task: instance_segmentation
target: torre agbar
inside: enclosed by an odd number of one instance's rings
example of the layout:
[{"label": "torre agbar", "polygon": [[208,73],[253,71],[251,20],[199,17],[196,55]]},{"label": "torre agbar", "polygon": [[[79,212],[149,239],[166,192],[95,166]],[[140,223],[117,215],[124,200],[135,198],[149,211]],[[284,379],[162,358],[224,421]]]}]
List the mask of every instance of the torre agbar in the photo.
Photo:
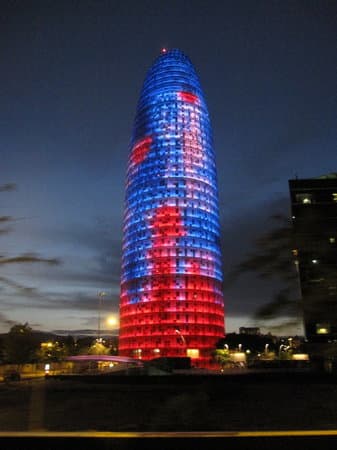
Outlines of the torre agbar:
[{"label": "torre agbar", "polygon": [[120,332],[119,351],[120,355],[143,359],[190,356],[198,366],[209,361],[217,340],[224,336],[224,313],[216,172],[209,115],[198,77],[189,58],[177,49],[168,51],[164,49],[147,73],[138,104],[131,143],[127,172],[123,242],[123,252],[120,309]]}]

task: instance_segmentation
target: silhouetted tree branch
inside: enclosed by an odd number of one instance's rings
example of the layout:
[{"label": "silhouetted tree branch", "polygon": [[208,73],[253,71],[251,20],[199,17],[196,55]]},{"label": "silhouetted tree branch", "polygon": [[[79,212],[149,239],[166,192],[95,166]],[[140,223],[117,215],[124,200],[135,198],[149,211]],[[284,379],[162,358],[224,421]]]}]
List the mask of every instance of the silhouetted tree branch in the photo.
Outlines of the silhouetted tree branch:
[{"label": "silhouetted tree branch", "polygon": [[292,227],[287,217],[280,215],[276,215],[271,217],[278,222],[277,227],[258,238],[254,252],[247,256],[247,258],[235,267],[228,277],[227,284],[232,283],[244,274],[251,272],[256,274],[260,279],[276,279],[282,281],[284,286],[274,297],[271,301],[257,310],[255,316],[258,319],[273,319],[282,316],[298,316],[301,305],[298,292],[298,276],[294,262],[292,251],[295,247]]},{"label": "silhouetted tree branch", "polygon": [[255,316],[258,319],[272,319],[281,316],[282,314],[288,316],[298,316],[301,309],[301,304],[299,299],[292,297],[292,293],[289,288],[285,288],[278,292],[271,301],[257,309]]}]

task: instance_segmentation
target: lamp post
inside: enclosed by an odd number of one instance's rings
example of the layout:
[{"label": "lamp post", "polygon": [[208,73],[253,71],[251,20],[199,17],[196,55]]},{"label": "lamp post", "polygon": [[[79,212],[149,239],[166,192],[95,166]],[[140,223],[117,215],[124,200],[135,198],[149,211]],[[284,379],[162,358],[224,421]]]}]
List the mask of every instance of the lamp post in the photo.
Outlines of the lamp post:
[{"label": "lamp post", "polygon": [[100,342],[101,340],[101,314],[102,300],[105,295],[106,297],[106,293],[104,291],[100,291],[98,294],[98,323],[97,338],[97,342]]},{"label": "lamp post", "polygon": [[110,353],[112,354],[116,354],[117,352],[117,347],[116,334],[118,335],[119,322],[118,317],[118,316],[114,314],[107,317],[106,321],[106,325],[108,326],[110,332],[109,333],[108,345],[110,349]]},{"label": "lamp post", "polygon": [[175,330],[175,332],[178,336],[179,335],[180,338],[182,342],[185,347],[185,357],[186,355],[186,341],[183,335],[177,327]]},{"label": "lamp post", "polygon": [[284,353],[287,352],[287,351],[290,347],[284,344],[281,344],[279,347],[279,359],[281,359],[281,355],[283,351]]}]

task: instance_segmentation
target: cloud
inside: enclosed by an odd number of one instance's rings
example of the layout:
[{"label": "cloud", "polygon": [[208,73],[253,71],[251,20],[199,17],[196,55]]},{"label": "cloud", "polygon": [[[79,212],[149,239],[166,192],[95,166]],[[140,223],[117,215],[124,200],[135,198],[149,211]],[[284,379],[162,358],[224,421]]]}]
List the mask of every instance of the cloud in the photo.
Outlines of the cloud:
[{"label": "cloud", "polygon": [[46,229],[41,232],[40,236],[49,241],[52,241],[68,252],[61,256],[63,262],[62,266],[50,270],[44,269],[46,277],[51,280],[62,282],[67,285],[99,286],[106,287],[119,284],[121,267],[122,237],[116,237],[111,230],[112,219],[108,218],[102,218],[94,220],[90,225],[70,224],[64,229]]},{"label": "cloud", "polygon": [[[70,329],[72,330],[56,329],[51,332],[54,333],[58,335],[63,335],[82,336],[80,335],[88,336],[92,336],[97,337],[97,329],[94,329],[89,328],[85,329]],[[115,335],[114,330],[107,330],[101,329],[101,335],[104,336],[111,336]]]},{"label": "cloud", "polygon": [[11,319],[3,313],[0,312],[0,326],[6,325],[7,326],[11,327],[17,323],[17,321]]},{"label": "cloud", "polygon": [[[82,314],[86,311],[97,312],[98,305],[97,294],[101,289],[108,293],[102,305],[102,312],[111,312],[118,309],[119,299],[122,238],[112,232],[110,226],[113,219],[106,217],[92,220],[91,224],[69,224],[67,228],[59,229],[52,228],[41,230],[41,242],[51,242],[64,253],[60,255],[63,265],[53,266],[20,265],[21,274],[16,276],[10,290],[3,291],[3,307],[10,309],[27,307],[42,310],[64,312],[68,319],[71,311],[81,312],[81,316],[73,319],[83,320]],[[286,197],[280,196],[267,201],[261,199],[247,208],[238,209],[235,214],[222,220],[221,233],[225,277],[238,264],[253,250],[256,239],[273,226],[270,215],[281,213],[288,210],[288,201]],[[257,309],[271,300],[278,287],[278,282],[260,281],[255,274],[248,274],[230,286],[225,287],[225,311],[232,316],[253,316]],[[88,323],[83,326],[93,327],[94,323]]]},{"label": "cloud", "polygon": [[[108,312],[118,308],[120,284],[121,242],[110,232],[108,224],[110,219],[106,218],[94,222],[89,226],[76,225],[63,230],[53,230],[45,231],[45,237],[53,237],[54,241],[64,243],[71,248],[76,248],[74,255],[62,256],[64,262],[61,266],[49,267],[39,267],[38,276],[33,271],[34,267],[28,267],[27,272],[30,284],[34,280],[34,287],[19,289],[24,283],[17,283],[17,289],[3,296],[3,305],[12,308],[22,308],[28,302],[30,308],[64,311],[66,315],[71,311],[97,311],[97,292],[103,290],[109,294],[103,301],[102,310]],[[248,253],[254,250],[254,242],[265,232],[275,226],[269,216],[284,212],[288,206],[288,199],[281,196],[266,203],[262,202],[255,204],[248,209],[238,211],[236,216],[227,221],[223,219],[221,228],[222,240],[223,262],[225,278],[238,263],[245,259]],[[270,301],[275,292],[280,287],[277,281],[262,281],[254,274],[248,274],[236,281],[233,285],[225,286],[225,307],[227,314],[244,316],[253,315],[258,308]],[[88,254],[81,255],[82,248],[91,250]]]},{"label": "cloud", "polygon": [[59,260],[54,258],[50,259],[51,258],[44,258],[39,256],[39,255],[32,253],[23,253],[25,254],[21,254],[14,257],[7,257],[7,258],[1,255],[0,256],[0,264],[2,265],[13,264],[19,264],[42,263],[52,265],[56,265],[61,264]]},{"label": "cloud", "polygon": [[[70,311],[98,311],[98,294],[93,295],[86,292],[74,292],[70,293],[62,292],[55,292],[47,294],[40,293],[31,297],[29,307],[47,310],[60,310],[65,312]],[[119,295],[113,294],[110,292],[106,291],[106,295],[101,303],[101,312],[111,312],[118,309],[119,299]],[[19,308],[27,304],[26,299],[19,298],[13,294],[11,299],[8,295],[8,299],[3,302],[3,307]]]},{"label": "cloud", "polygon": [[36,288],[26,286],[15,281],[10,278],[6,277],[0,276],[0,282],[3,286],[1,288],[2,292],[6,294],[6,290],[5,286],[7,286],[7,288],[11,288],[23,295],[31,297],[29,296],[33,295],[37,295],[38,292]]},{"label": "cloud", "polygon": [[40,237],[47,239],[60,244],[67,244],[74,248],[85,248],[93,250],[94,253],[104,253],[109,249],[111,256],[118,258],[121,254],[121,232],[120,235],[120,239],[116,238],[116,235],[113,231],[112,227],[116,219],[112,217],[107,216],[93,219],[90,224],[76,223],[68,223],[65,228],[45,228],[39,231]]},{"label": "cloud", "polygon": [[258,251],[256,245],[257,240],[263,235],[277,226],[277,222],[271,217],[278,214],[287,215],[289,202],[287,198],[281,196],[270,201],[256,205],[247,210],[243,211],[230,221],[222,220],[221,233],[222,251],[223,257],[225,306],[226,314],[242,316],[253,316],[260,307],[271,301],[274,295],[285,286],[277,278],[270,280],[262,280],[254,273],[247,273],[237,278],[233,283],[229,283],[231,273],[235,268],[239,264],[246,259],[249,254]]},{"label": "cloud", "polygon": [[[48,292],[52,290],[57,291],[66,297],[73,296],[71,290],[76,292],[75,296],[87,290],[99,289],[119,291],[121,258],[121,241],[114,236],[109,226],[110,218],[102,218],[94,221],[89,225],[72,224],[64,229],[51,229],[35,230],[41,242],[47,241],[52,242],[58,252],[62,252],[62,265],[51,267],[43,265],[38,267],[24,264],[20,265],[20,273],[9,267],[6,270],[6,277],[0,280],[4,284],[11,288],[14,293],[30,299],[34,296],[47,302],[50,296]],[[22,262],[30,262],[35,259],[35,255],[26,254]],[[48,263],[51,259],[45,259]]]},{"label": "cloud", "polygon": [[[120,279],[119,274],[112,266],[110,271],[110,263],[102,263],[101,267],[94,267],[96,268],[87,267],[79,268],[75,270],[71,268],[65,267],[59,270],[53,272],[49,271],[46,275],[47,282],[58,282],[64,287],[91,288],[102,288],[106,289],[119,287],[119,283]],[[78,260],[80,266],[80,259],[79,261]]]},{"label": "cloud", "polygon": [[254,250],[257,241],[261,236],[275,227],[277,223],[273,217],[279,214],[287,216],[289,209],[289,199],[281,195],[276,198],[267,200],[264,199],[259,202],[255,202],[251,207],[236,211],[236,214],[230,217],[222,217],[221,222],[221,240],[224,267],[228,273],[233,267],[244,259],[248,253]]},{"label": "cloud", "polygon": [[0,192],[3,192],[16,190],[16,186],[17,187],[15,183],[9,183],[1,185],[0,186]]}]

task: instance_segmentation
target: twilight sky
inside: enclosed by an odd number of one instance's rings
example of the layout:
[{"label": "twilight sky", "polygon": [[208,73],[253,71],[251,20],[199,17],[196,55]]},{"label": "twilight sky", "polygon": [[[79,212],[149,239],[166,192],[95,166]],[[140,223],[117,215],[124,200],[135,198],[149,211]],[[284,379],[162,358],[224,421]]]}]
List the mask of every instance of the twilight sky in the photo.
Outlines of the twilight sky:
[{"label": "twilight sky", "polygon": [[[207,1],[159,0],[26,1],[2,0],[0,14],[0,183],[17,183],[16,191],[0,193],[0,215],[11,215],[17,219],[10,234],[0,234],[1,255],[10,256],[30,252],[62,260],[59,266],[36,264],[1,266],[1,277],[11,278],[13,284],[0,283],[0,332],[6,332],[15,321],[26,322],[40,330],[95,330],[97,326],[98,292],[105,291],[102,317],[118,312],[124,183],[129,143],[138,96],[147,70],[163,47],[178,47],[189,55],[199,75],[211,115],[218,170],[225,276],[253,247],[255,239],[273,225],[269,215],[276,213],[289,214],[288,179],[313,177],[337,171],[336,134],[336,33],[337,3],[333,1],[260,0]],[[272,284],[259,281],[252,275],[240,279],[225,290],[227,320],[226,331],[255,324],[252,318],[257,307],[270,299],[273,292]]]}]

